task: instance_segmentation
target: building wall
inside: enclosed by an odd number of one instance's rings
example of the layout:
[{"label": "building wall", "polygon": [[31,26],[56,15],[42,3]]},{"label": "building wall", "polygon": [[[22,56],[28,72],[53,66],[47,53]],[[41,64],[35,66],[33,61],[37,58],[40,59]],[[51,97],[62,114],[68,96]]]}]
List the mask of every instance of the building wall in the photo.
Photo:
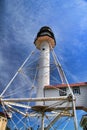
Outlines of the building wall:
[{"label": "building wall", "polygon": [[[59,97],[59,90],[55,89],[49,89],[45,90],[45,97]],[[60,108],[63,107],[64,107],[64,108],[68,106],[71,107],[73,105],[71,103],[67,103],[67,102],[63,104],[62,105],[60,101],[61,106],[60,104],[59,106]],[[49,105],[54,104],[56,103],[59,104],[59,101],[47,101],[46,100],[45,105]],[[67,91],[68,93],[68,90]]]},{"label": "building wall", "polygon": [[[81,86],[79,87],[80,89],[80,94],[74,94],[76,98],[76,106],[83,106],[87,108],[87,86]],[[51,89],[45,89],[45,97],[56,97],[60,96],[59,91],[58,89],[53,89],[49,88]],[[44,103],[49,105],[56,102],[51,101],[53,102],[48,102]],[[67,89],[66,87],[66,92],[69,93],[68,87]],[[64,107],[68,104],[66,103],[62,106]],[[72,87],[72,91],[74,88],[75,87]],[[71,107],[71,104],[70,105]]]},{"label": "building wall", "polygon": [[0,116],[0,130],[6,130],[7,120],[7,118]]},{"label": "building wall", "polygon": [[81,86],[80,89],[80,95],[76,94],[78,95],[75,95],[76,99],[76,106],[82,106],[87,107],[87,86]]}]

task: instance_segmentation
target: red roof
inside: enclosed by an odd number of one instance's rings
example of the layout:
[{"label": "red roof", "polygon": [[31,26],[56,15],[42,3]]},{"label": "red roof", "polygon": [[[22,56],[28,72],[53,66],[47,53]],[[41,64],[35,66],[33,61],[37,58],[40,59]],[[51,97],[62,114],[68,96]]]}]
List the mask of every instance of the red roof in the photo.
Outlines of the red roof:
[{"label": "red roof", "polygon": [[[44,89],[49,89],[60,88],[64,87],[62,88],[67,87],[69,86],[66,84],[59,84],[57,85],[49,85],[44,87]],[[80,83],[76,83],[70,84],[69,83],[70,87],[80,87],[87,86],[87,82],[82,82]]]}]

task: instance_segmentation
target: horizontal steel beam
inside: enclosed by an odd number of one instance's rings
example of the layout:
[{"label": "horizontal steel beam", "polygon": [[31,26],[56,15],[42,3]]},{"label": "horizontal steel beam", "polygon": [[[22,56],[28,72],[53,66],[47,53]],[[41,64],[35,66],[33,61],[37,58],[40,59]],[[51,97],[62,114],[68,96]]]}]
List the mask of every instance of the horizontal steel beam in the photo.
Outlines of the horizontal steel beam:
[{"label": "horizontal steel beam", "polygon": [[36,98],[15,98],[5,99],[1,99],[1,102],[36,102],[39,101],[37,102],[46,101],[54,101],[63,100],[67,100],[68,102],[69,98],[70,97],[64,96],[60,96],[62,97],[50,97]]},{"label": "horizontal steel beam", "polygon": [[23,108],[30,109],[31,107],[27,105],[23,104],[21,104],[13,102],[4,102],[5,104],[15,106]]}]

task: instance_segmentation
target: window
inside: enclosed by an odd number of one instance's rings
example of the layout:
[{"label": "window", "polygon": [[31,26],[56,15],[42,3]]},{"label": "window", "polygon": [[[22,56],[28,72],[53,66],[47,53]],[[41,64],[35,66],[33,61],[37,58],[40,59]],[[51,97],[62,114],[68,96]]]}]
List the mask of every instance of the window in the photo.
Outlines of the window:
[{"label": "window", "polygon": [[73,90],[73,94],[80,94],[80,87],[74,87]]},{"label": "window", "polygon": [[60,96],[66,96],[66,88],[60,88],[59,93]]},{"label": "window", "polygon": [[45,49],[46,48],[42,48],[43,52]]}]

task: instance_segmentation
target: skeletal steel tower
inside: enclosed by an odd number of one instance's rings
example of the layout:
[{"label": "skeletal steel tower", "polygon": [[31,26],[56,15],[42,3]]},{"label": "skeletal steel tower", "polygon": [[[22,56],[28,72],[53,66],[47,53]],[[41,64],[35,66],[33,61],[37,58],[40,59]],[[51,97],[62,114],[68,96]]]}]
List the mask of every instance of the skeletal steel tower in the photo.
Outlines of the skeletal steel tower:
[{"label": "skeletal steel tower", "polygon": [[[0,95],[0,102],[6,114],[8,115],[8,109],[11,113],[12,115],[13,111],[18,113],[22,115],[23,116],[19,122],[22,121],[23,123],[22,119],[26,117],[27,118],[32,118],[37,119],[37,125],[40,124],[40,130],[51,130],[49,129],[54,127],[53,126],[59,119],[59,118],[67,116],[71,118],[72,117],[74,117],[75,130],[78,130],[77,118],[76,113],[76,104],[75,106],[76,99],[68,82],[64,72],[58,59],[57,58],[53,49],[55,47],[56,43],[54,35],[52,31],[49,27],[45,26],[43,27],[42,27],[38,33],[34,42],[34,43],[36,47],[40,52],[40,55],[38,68],[38,84],[37,97],[31,97],[31,93],[30,96],[30,98],[26,96],[26,98],[6,98],[3,96],[14,80],[21,71],[22,73],[22,70],[25,64],[29,61],[31,56],[33,55],[35,51],[32,51],[29,55],[25,60],[13,77],[7,85],[3,91]],[[52,53],[53,59],[55,64],[57,68],[57,70],[61,79],[62,85],[64,85],[64,82],[67,88],[68,92],[62,91],[63,92],[67,94],[65,95],[59,95],[61,89],[56,89],[54,85],[52,86],[51,87],[55,89],[57,93],[53,92],[53,91],[46,93],[48,94],[44,96],[44,86],[47,87],[47,86],[50,87],[50,50]],[[34,106],[30,104],[32,103],[30,102],[37,102]],[[31,90],[30,88],[30,92],[34,90],[34,88],[33,86]],[[34,81],[37,76],[37,74],[36,72],[35,75]],[[25,128],[27,128],[26,123],[24,124],[23,122]],[[15,128],[17,128],[16,124],[14,124]],[[32,127],[34,128],[35,127],[35,123]],[[15,94],[14,92],[13,90],[13,94]],[[45,125],[45,121],[47,121],[46,123]],[[17,92],[19,92],[18,89]],[[13,123],[12,119],[11,120]],[[36,71],[37,72],[37,68]],[[54,93],[54,95],[52,94]],[[25,101],[25,105],[24,103]],[[19,110],[18,108],[19,106]],[[27,108],[27,112],[26,110]],[[12,118],[11,116],[10,118]],[[39,123],[38,121],[39,119]],[[30,124],[29,126],[31,126]],[[20,109],[21,108],[23,109]]]}]

